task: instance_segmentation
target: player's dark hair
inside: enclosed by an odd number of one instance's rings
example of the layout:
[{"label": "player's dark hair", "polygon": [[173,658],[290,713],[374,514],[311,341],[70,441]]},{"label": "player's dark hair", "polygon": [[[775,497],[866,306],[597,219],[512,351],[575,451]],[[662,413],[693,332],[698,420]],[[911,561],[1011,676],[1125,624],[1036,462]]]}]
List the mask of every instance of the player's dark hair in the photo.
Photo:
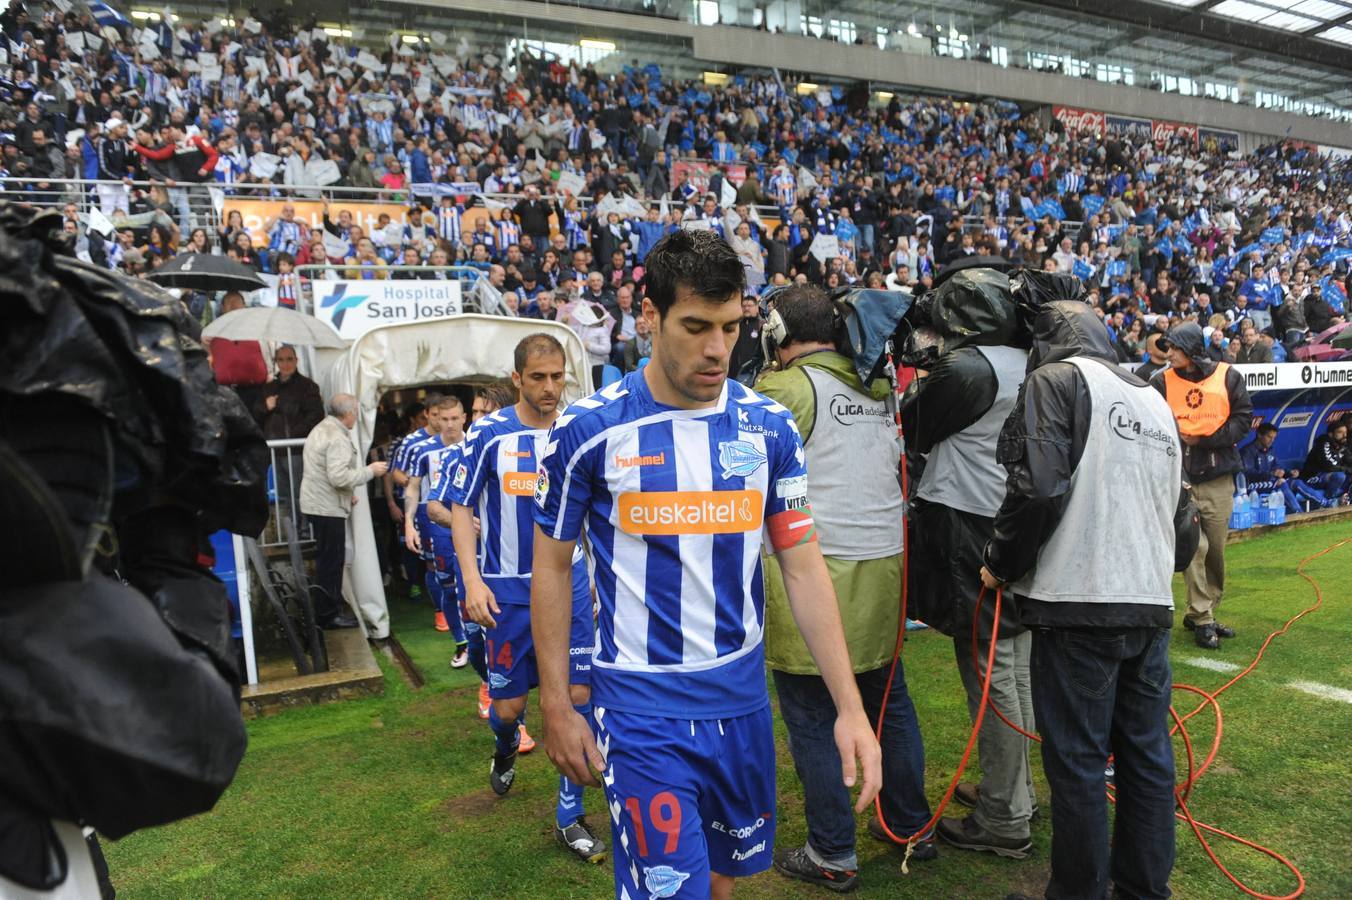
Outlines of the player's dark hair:
[{"label": "player's dark hair", "polygon": [[652,301],[662,318],[675,303],[678,286],[684,286],[705,301],[720,303],[735,298],[739,303],[745,287],[745,271],[740,259],[727,243],[713,232],[678,229],[659,240],[644,260],[645,272],[643,282],[646,297]]},{"label": "player's dark hair", "polygon": [[1257,429],[1257,433],[1260,434],[1277,433],[1279,428],[1271,423],[1261,423]]},{"label": "player's dark hair", "polygon": [[516,391],[510,382],[502,381],[497,381],[479,388],[476,393],[478,397],[482,397],[497,410],[513,405],[516,401]]},{"label": "player's dark hair", "polygon": [[444,395],[437,392],[428,392],[423,399],[423,406],[429,412],[433,409],[441,405],[444,400]]},{"label": "player's dark hair", "polygon": [[426,407],[422,402],[414,401],[404,408],[404,421],[411,424],[417,416],[425,411]]},{"label": "player's dark hair", "polygon": [[560,341],[551,335],[543,333],[535,333],[523,338],[517,345],[514,352],[514,371],[519,374],[523,373],[529,359],[536,356],[556,354],[566,360],[566,356],[563,346]]},{"label": "player's dark hair", "polygon": [[814,285],[809,284],[801,285],[796,284],[775,291],[775,309],[783,320],[790,342],[818,342],[832,344],[836,342],[837,330],[834,305],[825,291]]}]

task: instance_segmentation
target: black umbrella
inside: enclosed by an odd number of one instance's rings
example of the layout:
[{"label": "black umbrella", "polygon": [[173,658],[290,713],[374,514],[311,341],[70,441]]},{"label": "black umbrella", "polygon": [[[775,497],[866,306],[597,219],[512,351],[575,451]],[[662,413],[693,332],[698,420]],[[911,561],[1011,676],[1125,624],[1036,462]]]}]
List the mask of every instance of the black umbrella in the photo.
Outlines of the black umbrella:
[{"label": "black umbrella", "polygon": [[268,286],[254,270],[227,257],[208,254],[188,253],[177,255],[146,277],[160,286],[207,292],[212,291],[252,291],[262,289]]}]

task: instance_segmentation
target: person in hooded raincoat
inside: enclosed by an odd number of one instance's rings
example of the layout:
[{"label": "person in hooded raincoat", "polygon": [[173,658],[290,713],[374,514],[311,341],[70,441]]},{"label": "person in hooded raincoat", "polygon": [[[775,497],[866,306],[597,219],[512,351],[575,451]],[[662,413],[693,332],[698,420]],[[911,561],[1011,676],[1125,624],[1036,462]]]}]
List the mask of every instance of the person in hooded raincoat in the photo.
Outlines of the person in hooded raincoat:
[{"label": "person in hooded raincoat", "polygon": [[1220,639],[1234,637],[1235,630],[1217,621],[1214,614],[1223,597],[1225,574],[1225,547],[1235,491],[1234,475],[1244,468],[1236,445],[1250,433],[1253,423],[1253,406],[1242,375],[1226,363],[1209,359],[1201,327],[1186,321],[1173,327],[1159,343],[1169,357],[1170,367],[1153,375],[1150,382],[1165,398],[1173,412],[1184,445],[1183,458],[1185,473],[1201,518],[1201,539],[1196,555],[1185,573],[1188,595],[1188,609],[1183,620],[1184,627],[1194,631],[1197,645],[1205,649],[1219,649]]}]

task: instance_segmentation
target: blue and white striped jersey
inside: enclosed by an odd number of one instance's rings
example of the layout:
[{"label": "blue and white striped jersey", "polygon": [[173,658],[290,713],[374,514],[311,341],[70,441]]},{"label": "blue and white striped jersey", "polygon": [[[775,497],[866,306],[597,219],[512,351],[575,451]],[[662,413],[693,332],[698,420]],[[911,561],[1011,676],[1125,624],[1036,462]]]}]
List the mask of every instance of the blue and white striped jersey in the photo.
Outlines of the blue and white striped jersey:
[{"label": "blue and white striped jersey", "polygon": [[796,425],[785,407],[730,380],[714,408],[680,410],[655,402],[641,370],[570,406],[550,431],[537,486],[535,519],[556,540],[575,540],[586,530],[600,606],[597,646],[592,673],[593,704],[623,711],[680,718],[725,718],[756,711],[767,703],[762,642],[765,603],[760,551],[766,529],[776,550],[816,540],[808,502],[804,452]]},{"label": "blue and white striped jersey", "polygon": [[420,492],[419,505],[426,505],[442,482],[443,476],[442,461],[449,456],[459,456],[453,452],[461,444],[444,444],[439,434],[416,443],[408,450],[406,461],[408,465],[406,471],[409,476],[420,478]]},{"label": "blue and white striped jersey", "polygon": [[[432,437],[432,434],[427,428],[423,427],[403,437],[400,441],[390,461],[390,469],[401,471],[407,475],[411,474],[408,463],[408,455],[412,448],[420,442]],[[402,504],[403,488],[396,482],[393,486],[393,493],[396,501]]]},{"label": "blue and white striped jersey", "polygon": [[[485,580],[496,578],[528,578],[532,570],[534,527],[532,500],[536,488],[538,448],[542,447],[547,431],[527,428],[521,422],[514,407],[508,407],[481,419],[472,426],[460,450],[460,460],[443,495],[452,502],[473,508],[481,523],[479,562],[480,573]],[[527,593],[522,602],[530,602]]]}]

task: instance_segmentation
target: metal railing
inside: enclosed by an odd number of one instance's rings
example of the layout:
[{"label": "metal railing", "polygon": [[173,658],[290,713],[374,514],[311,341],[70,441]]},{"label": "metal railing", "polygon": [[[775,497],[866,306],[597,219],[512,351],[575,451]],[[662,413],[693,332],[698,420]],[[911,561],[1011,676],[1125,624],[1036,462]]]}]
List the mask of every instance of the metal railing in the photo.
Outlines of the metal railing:
[{"label": "metal railing", "polygon": [[300,488],[303,475],[303,456],[304,438],[268,440],[272,489],[272,514],[270,518],[271,528],[266,528],[257,542],[261,548],[288,546],[293,534],[300,545],[314,542],[313,528],[300,512],[299,501]]}]

